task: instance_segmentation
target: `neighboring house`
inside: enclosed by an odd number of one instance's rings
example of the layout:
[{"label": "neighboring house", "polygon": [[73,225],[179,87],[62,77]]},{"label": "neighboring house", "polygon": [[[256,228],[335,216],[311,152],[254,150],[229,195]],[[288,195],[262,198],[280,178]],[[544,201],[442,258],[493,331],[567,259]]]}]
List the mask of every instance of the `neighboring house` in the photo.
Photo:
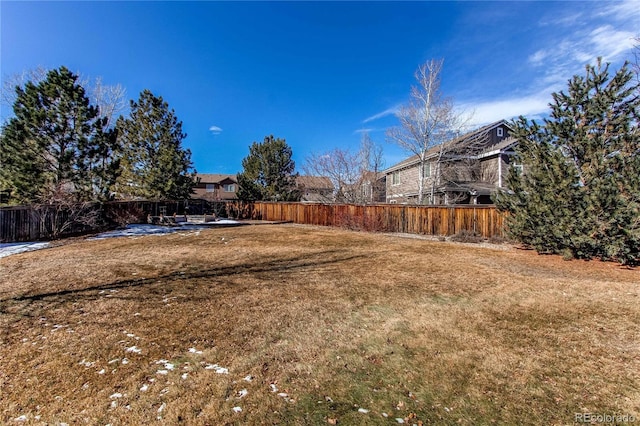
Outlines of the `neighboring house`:
[{"label": "neighboring house", "polygon": [[333,202],[334,198],[334,189],[333,185],[328,177],[320,176],[298,176],[296,179],[296,186],[301,192],[301,202],[307,202],[326,203]]},{"label": "neighboring house", "polygon": [[[513,163],[516,140],[508,134],[510,130],[506,121],[502,120],[473,131],[447,142],[443,145],[431,148],[427,153],[427,161],[424,165],[424,174],[423,199],[426,204],[492,204],[490,194],[503,186],[510,167],[522,167]],[[416,203],[418,198],[420,158],[415,155],[385,170],[386,178],[386,202],[391,203]]]},{"label": "neighboring house", "polygon": [[191,198],[198,199],[202,199],[210,201],[222,201],[237,200],[237,194],[238,186],[235,174],[197,174],[194,179],[196,183],[194,187],[194,193]]},{"label": "neighboring house", "polygon": [[382,203],[386,202],[386,175],[381,172],[368,171],[364,173],[359,182],[351,186],[350,191],[351,199],[359,204]]},{"label": "neighboring house", "polygon": [[299,176],[296,180],[297,185],[302,193],[301,202],[334,203],[351,203],[360,204],[381,203],[385,202],[385,183],[386,176],[382,173],[366,172],[357,183],[349,184],[336,182],[332,182],[331,178],[323,176]]}]

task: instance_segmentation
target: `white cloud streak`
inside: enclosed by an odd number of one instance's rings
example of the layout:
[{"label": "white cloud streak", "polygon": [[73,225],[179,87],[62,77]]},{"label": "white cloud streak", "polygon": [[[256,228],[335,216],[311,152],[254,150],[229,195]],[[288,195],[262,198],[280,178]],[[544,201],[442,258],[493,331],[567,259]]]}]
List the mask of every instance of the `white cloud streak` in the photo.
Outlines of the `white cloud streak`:
[{"label": "white cloud streak", "polygon": [[[572,11],[541,20],[538,24],[542,35],[538,40],[538,45],[528,57],[532,77],[526,85],[518,88],[519,95],[498,99],[470,99],[459,104],[461,111],[474,111],[470,124],[479,126],[503,119],[511,119],[523,115],[530,119],[539,119],[550,112],[549,104],[553,100],[551,94],[565,89],[572,76],[584,74],[585,64],[595,64],[597,58],[601,57],[604,62],[616,63],[629,58],[634,47],[634,38],[640,34],[640,8],[637,0],[627,0],[620,2],[604,2],[597,8],[598,3],[592,3],[593,9],[578,12]],[[397,105],[364,119],[363,123],[368,123],[397,113],[401,105]]]},{"label": "white cloud streak", "polygon": [[[635,44],[633,40],[640,28],[637,24],[640,20],[640,9],[636,0],[624,1],[626,2],[613,3],[607,2],[599,9],[594,10],[589,16],[584,13],[556,18],[554,31],[550,33],[556,35],[545,39],[546,45],[529,56],[528,61],[534,67],[543,70],[542,84],[550,84],[557,83],[559,78],[565,83],[573,75],[581,71],[587,63],[594,63],[598,57],[602,57],[605,62],[614,62],[623,60]],[[549,27],[549,22],[541,22],[539,27]]]},{"label": "white cloud streak", "polygon": [[465,108],[476,110],[472,120],[477,125],[487,124],[501,119],[509,119],[522,115],[532,118],[538,118],[549,113],[549,104],[552,100],[551,93],[563,90],[573,75],[584,74],[585,64],[594,64],[599,56],[606,62],[621,62],[629,57],[634,45],[634,38],[640,30],[636,23],[640,21],[640,10],[637,0],[629,0],[618,3],[604,3],[600,10],[595,10],[589,14],[583,12],[557,16],[551,20],[539,22],[539,26],[549,35],[549,26],[555,27],[551,35],[544,40],[545,44],[528,56],[528,62],[539,77],[532,79],[527,88],[522,88],[523,95],[509,98],[465,102]]},{"label": "white cloud streak", "polygon": [[222,131],[222,129],[220,127],[216,126],[211,126],[209,129],[209,130],[212,134],[217,135],[221,133]]},{"label": "white cloud streak", "polygon": [[549,112],[549,103],[553,100],[550,94],[552,90],[546,90],[539,93],[521,97],[517,97],[479,102],[462,104],[462,108],[470,110],[474,110],[471,120],[472,126],[480,126],[504,119],[508,120],[522,115],[528,118],[538,118]]},{"label": "white cloud streak", "polygon": [[374,115],[371,116],[362,121],[364,122],[362,123],[366,123],[374,121],[387,116],[394,115],[398,112],[401,106],[402,105],[396,105],[394,106]]}]

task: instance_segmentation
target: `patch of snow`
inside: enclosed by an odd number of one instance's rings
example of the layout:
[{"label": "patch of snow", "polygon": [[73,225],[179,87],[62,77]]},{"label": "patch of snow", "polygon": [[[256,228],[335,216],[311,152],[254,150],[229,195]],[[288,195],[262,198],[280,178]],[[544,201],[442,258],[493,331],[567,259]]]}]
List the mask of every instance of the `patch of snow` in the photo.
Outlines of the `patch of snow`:
[{"label": "patch of snow", "polygon": [[[125,237],[137,237],[149,235],[166,235],[178,232],[185,236],[195,235],[199,235],[200,230],[209,228],[219,224],[238,224],[238,221],[226,219],[222,219],[214,222],[202,223],[180,223],[175,226],[164,226],[145,224],[132,224],[123,229],[104,232],[89,239],[94,240],[98,240],[110,238]],[[184,231],[192,231],[185,234]]]},{"label": "patch of snow", "polygon": [[370,410],[362,408],[359,408],[358,411],[359,413],[363,413],[364,414],[369,413]]},{"label": "patch of snow", "polygon": [[248,394],[248,393],[247,389],[242,389],[242,390],[238,392],[239,399],[240,398],[242,398]]},{"label": "patch of snow", "polygon": [[243,380],[247,382],[251,382],[253,379],[254,378],[250,375],[247,375]]},{"label": "patch of snow", "polygon": [[141,349],[136,346],[131,346],[133,347],[126,348],[126,352],[137,353],[141,353]]},{"label": "patch of snow", "polygon": [[194,347],[188,349],[190,350],[187,350],[191,353],[197,354],[201,354],[204,352],[197,350],[195,349],[197,348],[192,348]]},{"label": "patch of snow", "polygon": [[181,376],[182,380],[186,380],[188,377],[188,373],[183,373]]},{"label": "patch of snow", "polygon": [[159,408],[158,408],[157,412],[160,413],[166,408],[166,403],[163,402]]},{"label": "patch of snow", "polygon": [[242,408],[238,406],[234,407],[233,406],[233,411],[236,413],[238,413],[242,412]]},{"label": "patch of snow", "polygon": [[163,369],[162,370],[158,370],[157,373],[158,374],[163,375],[167,375],[168,373],[168,371]]},{"label": "patch of snow", "polygon": [[101,369],[98,373],[100,375],[101,375],[105,374],[106,370],[105,369]]},{"label": "patch of snow", "polygon": [[31,251],[45,248],[49,246],[49,243],[45,242],[26,242],[24,243],[0,243],[0,258],[28,251]]},{"label": "patch of snow", "polygon": [[403,418],[396,418],[396,420],[395,418],[396,422],[400,424],[404,424],[405,422]]},{"label": "patch of snow", "polygon": [[145,385],[141,386],[140,391],[142,392],[146,392],[148,390],[148,386],[147,384],[143,384]]},{"label": "patch of snow", "polygon": [[93,237],[88,240],[97,240],[121,237],[136,237],[148,235],[166,235],[177,231],[179,227],[160,226],[144,224],[133,224],[126,227],[127,228],[112,231],[108,231],[97,235]]},{"label": "patch of snow", "polygon": [[115,399],[120,398],[124,395],[123,394],[118,392],[113,394],[110,397],[110,399]]},{"label": "patch of snow", "polygon": [[15,422],[26,422],[28,419],[26,415],[22,415],[14,419]]},{"label": "patch of snow", "polygon": [[124,358],[121,363],[124,365],[128,364],[129,362],[130,361],[126,358]]},{"label": "patch of snow", "polygon": [[205,367],[206,370],[216,370],[214,371],[218,374],[229,374],[229,370],[216,364],[207,364]]},{"label": "patch of snow", "polygon": [[283,392],[284,393],[278,393],[278,397],[279,396],[283,398],[288,398],[288,394]]},{"label": "patch of snow", "polygon": [[[176,226],[163,226],[144,224],[132,224],[123,229],[104,232],[88,239],[91,240],[98,240],[122,237],[136,238],[149,235],[167,235],[182,231],[191,231],[184,236],[199,235],[201,229],[206,229],[220,225],[238,224],[238,221],[227,219],[221,219],[214,222],[202,223],[182,223]],[[21,242],[19,243],[0,243],[0,258],[23,252],[47,248],[50,244],[47,242]]]}]

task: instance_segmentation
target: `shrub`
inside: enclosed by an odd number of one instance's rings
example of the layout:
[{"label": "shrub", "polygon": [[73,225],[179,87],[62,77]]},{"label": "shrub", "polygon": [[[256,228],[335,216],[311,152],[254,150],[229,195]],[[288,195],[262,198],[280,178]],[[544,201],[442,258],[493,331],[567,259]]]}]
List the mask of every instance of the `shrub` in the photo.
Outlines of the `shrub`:
[{"label": "shrub", "polygon": [[472,243],[481,243],[485,239],[474,231],[462,230],[456,234],[451,236],[449,240],[455,242]]},{"label": "shrub", "polygon": [[498,192],[494,201],[500,210],[508,212],[506,221],[510,237],[542,253],[553,253],[576,258],[612,260],[625,264],[640,264],[640,132],[638,118],[640,106],[639,85],[633,82],[633,76],[625,64],[612,78],[608,72],[608,65],[604,66],[599,62],[597,66],[587,66],[587,77],[574,76],[570,81],[567,93],[554,93],[550,119],[545,119],[542,125],[522,117],[514,123],[513,135],[518,139],[517,161],[525,166],[523,174],[512,169],[507,178],[508,191]]}]

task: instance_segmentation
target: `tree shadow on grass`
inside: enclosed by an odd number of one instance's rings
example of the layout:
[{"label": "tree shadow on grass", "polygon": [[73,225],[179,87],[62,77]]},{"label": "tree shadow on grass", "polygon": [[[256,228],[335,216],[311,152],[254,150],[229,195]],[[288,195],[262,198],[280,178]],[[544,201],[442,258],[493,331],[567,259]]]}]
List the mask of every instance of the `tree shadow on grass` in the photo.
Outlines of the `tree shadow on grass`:
[{"label": "tree shadow on grass", "polygon": [[336,250],[329,250],[301,256],[275,259],[266,261],[259,261],[247,262],[239,265],[206,267],[186,272],[182,271],[175,271],[168,274],[147,278],[119,280],[86,288],[65,290],[18,296],[0,299],[0,314],[16,313],[15,308],[19,305],[20,316],[30,316],[28,310],[30,305],[35,302],[44,302],[50,307],[54,305],[60,305],[70,301],[89,300],[94,300],[102,297],[102,292],[123,289],[130,289],[150,286],[159,282],[166,282],[215,278],[243,275],[252,275],[270,273],[289,273],[306,269],[345,262],[365,257],[365,255],[348,255],[346,251]]}]

